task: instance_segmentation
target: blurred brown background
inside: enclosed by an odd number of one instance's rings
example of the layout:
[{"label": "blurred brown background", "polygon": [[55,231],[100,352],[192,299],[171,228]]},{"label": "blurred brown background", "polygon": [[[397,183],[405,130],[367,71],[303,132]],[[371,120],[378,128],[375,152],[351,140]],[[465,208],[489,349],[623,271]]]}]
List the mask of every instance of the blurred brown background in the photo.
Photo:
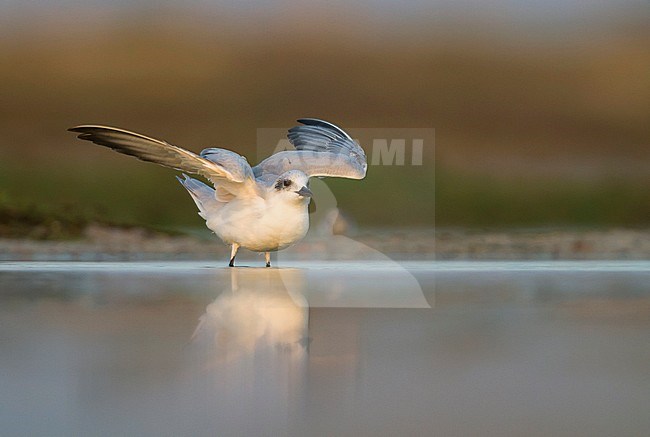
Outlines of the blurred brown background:
[{"label": "blurred brown background", "polygon": [[234,149],[255,163],[259,155],[256,143],[256,128],[291,127],[300,116],[321,117],[347,128],[436,128],[435,154],[427,150],[423,167],[370,167],[366,181],[331,180],[340,207],[361,226],[432,226],[487,227],[572,226],[648,226],[650,218],[650,5],[641,1],[549,1],[423,2],[378,1],[313,3],[283,2],[113,2],[96,0],[31,3],[8,1],[0,5],[0,204],[94,215],[114,220],[170,227],[202,226],[189,197],[168,171],[77,140],[66,128],[83,123],[108,124],[151,135],[197,151],[211,145]]}]

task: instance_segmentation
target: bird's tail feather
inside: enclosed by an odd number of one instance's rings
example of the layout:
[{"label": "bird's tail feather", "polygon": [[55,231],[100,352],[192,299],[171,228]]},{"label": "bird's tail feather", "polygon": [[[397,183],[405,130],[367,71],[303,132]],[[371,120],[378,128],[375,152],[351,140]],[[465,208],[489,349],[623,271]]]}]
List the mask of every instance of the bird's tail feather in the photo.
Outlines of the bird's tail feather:
[{"label": "bird's tail feather", "polygon": [[195,179],[191,178],[185,174],[183,174],[183,178],[177,176],[177,179],[181,184],[189,193],[199,209],[199,215],[203,218],[207,220],[209,213],[221,207],[223,203],[218,201],[215,196],[215,190],[207,185]]}]

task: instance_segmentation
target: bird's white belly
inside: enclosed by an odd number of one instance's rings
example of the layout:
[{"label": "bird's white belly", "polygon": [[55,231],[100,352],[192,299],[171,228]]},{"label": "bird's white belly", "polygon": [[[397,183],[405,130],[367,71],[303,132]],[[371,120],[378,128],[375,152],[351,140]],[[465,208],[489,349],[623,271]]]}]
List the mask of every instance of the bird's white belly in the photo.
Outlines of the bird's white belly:
[{"label": "bird's white belly", "polygon": [[[308,231],[309,223],[307,204],[290,205],[282,204],[268,205],[266,201],[261,199],[242,201],[235,200],[227,204],[214,215],[208,217],[207,225],[220,239],[229,244],[236,243],[249,250],[261,252],[278,250],[288,247],[303,238]],[[246,202],[245,206],[242,202]]]}]

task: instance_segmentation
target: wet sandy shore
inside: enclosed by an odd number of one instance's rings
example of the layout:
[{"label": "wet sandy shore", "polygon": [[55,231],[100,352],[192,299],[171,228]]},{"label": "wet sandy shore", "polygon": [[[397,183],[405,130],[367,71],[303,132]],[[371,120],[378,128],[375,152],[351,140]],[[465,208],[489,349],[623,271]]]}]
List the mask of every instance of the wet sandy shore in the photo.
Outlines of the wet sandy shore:
[{"label": "wet sandy shore", "polygon": [[[406,260],[430,259],[449,260],[600,260],[604,259],[635,260],[650,259],[650,230],[611,229],[607,230],[558,230],[472,231],[449,229],[373,229],[360,231],[347,235],[327,235],[312,232],[300,243],[280,253],[284,259],[313,259],[332,260],[388,258]],[[208,234],[173,236],[141,229],[121,229],[92,226],[85,231],[83,238],[71,241],[51,241],[0,239],[0,260],[74,260],[226,259],[230,250],[216,238]],[[257,260],[260,256],[243,250],[239,258],[243,260]]]}]

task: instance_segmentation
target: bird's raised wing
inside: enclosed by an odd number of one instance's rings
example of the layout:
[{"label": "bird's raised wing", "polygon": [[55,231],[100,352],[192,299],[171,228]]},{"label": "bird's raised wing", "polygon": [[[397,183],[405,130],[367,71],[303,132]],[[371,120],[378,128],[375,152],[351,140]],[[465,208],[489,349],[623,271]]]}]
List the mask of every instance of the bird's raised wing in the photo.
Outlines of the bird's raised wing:
[{"label": "bird's raised wing", "polygon": [[220,169],[227,169],[230,176],[230,179],[236,182],[242,182],[253,177],[252,170],[245,157],[242,156],[232,151],[219,148],[209,148],[201,151],[199,155],[203,160],[207,160],[212,163],[216,164]]},{"label": "bird's raised wing", "polygon": [[362,179],[366,176],[367,163],[364,151],[345,131],[333,124],[319,119],[306,118],[297,120],[304,125],[291,128],[288,132],[289,141],[294,145],[296,151],[281,151],[264,160],[253,168],[255,176],[259,178],[266,174],[272,174],[279,175],[289,170],[300,170],[309,176],[319,176],[340,177],[354,179]]},{"label": "bird's raised wing", "polygon": [[117,128],[97,125],[80,125],[67,130],[78,133],[78,139],[90,141],[96,144],[110,148],[120,153],[133,156],[141,160],[151,162],[188,173],[198,174],[208,179],[216,185],[222,186],[228,191],[236,196],[249,194],[254,195],[256,191],[253,173],[245,158],[233,152],[222,149],[206,149],[200,156],[190,151],[163,141],[148,137],[144,135]]}]

